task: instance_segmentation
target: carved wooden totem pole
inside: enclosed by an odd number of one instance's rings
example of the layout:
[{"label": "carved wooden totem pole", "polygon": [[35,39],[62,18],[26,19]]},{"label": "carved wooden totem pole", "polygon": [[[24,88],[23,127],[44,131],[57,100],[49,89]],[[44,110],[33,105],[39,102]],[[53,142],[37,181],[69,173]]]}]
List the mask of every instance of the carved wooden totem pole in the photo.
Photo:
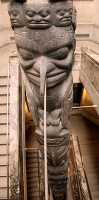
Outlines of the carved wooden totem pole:
[{"label": "carved wooden totem pole", "polygon": [[70,123],[69,119],[71,111],[72,106],[73,92],[73,83],[72,76],[71,72],[74,59],[75,41],[75,27],[76,29],[75,11],[73,7],[73,0],[11,0],[9,7],[9,13],[11,21],[12,29],[14,30],[15,38],[19,59],[19,64],[24,75],[25,79],[26,93],[28,101],[29,108],[32,114],[34,125],[35,123],[35,132],[37,140],[41,147],[41,154],[43,158],[44,151],[42,147],[44,143],[44,97],[45,85],[47,89],[46,102],[46,121],[47,143],[47,151],[48,173],[48,184],[51,189],[53,196],[53,200],[66,200],[67,193],[68,171],[68,160],[69,138],[69,123]]}]

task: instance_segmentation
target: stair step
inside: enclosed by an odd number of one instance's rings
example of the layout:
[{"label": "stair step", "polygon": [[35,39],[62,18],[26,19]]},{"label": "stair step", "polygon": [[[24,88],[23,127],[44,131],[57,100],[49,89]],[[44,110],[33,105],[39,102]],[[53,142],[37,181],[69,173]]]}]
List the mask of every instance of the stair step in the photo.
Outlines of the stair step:
[{"label": "stair step", "polygon": [[39,163],[39,160],[38,159],[34,157],[35,158],[31,157],[28,157],[27,160],[27,162],[32,163]]},{"label": "stair step", "polygon": [[[7,111],[7,104],[3,102],[2,103],[1,105],[0,103],[0,111],[1,115],[2,113],[6,113]],[[0,99],[1,99],[1,98],[0,97]],[[4,104],[3,105],[3,103],[4,103]]]},{"label": "stair step", "polygon": [[[7,130],[6,132],[0,132],[0,136],[8,137],[7,136],[7,132],[6,134]],[[8,134],[9,136],[9,133]],[[1,140],[1,142],[2,142],[2,141]]]},{"label": "stair step", "polygon": [[39,172],[38,174],[38,170],[36,171],[32,169],[33,170],[27,170],[27,174],[29,175],[27,175],[28,177],[33,176],[38,176]]},{"label": "stair step", "polygon": [[27,153],[27,158],[31,158],[38,159],[38,154],[33,153],[29,152],[31,153]]},{"label": "stair step", "polygon": [[[33,161],[31,165],[30,166],[27,162],[27,170],[32,167],[33,165],[33,168],[38,168],[39,164],[40,163],[34,162]],[[28,167],[29,165],[29,168]]]},{"label": "stair step", "polygon": [[38,182],[39,177],[37,173],[34,177],[31,173],[31,177],[28,176],[28,172],[27,174],[27,180],[30,181],[34,182],[31,180],[36,179],[34,180]]},{"label": "stair step", "polygon": [[27,189],[28,193],[28,197],[31,196],[33,197],[34,195],[34,197],[37,196],[39,197],[39,187],[38,190],[34,190],[34,188],[31,188],[31,190],[29,189]]},{"label": "stair step", "polygon": [[7,188],[0,188],[0,199],[5,200],[3,199],[7,199]]},{"label": "stair step", "polygon": [[29,150],[27,148],[26,155],[26,164],[27,180],[27,195],[29,200],[35,200],[33,199],[39,200],[40,198],[40,193],[39,188],[40,190],[39,180],[40,182],[39,178],[40,180],[39,173],[41,173],[37,170],[39,170],[38,168],[40,165],[40,163],[38,151],[37,149],[33,150],[35,149],[31,150],[33,149]]},{"label": "stair step", "polygon": [[33,192],[30,193],[30,191],[28,196],[29,200],[35,200],[33,199],[39,200],[40,198],[39,194],[37,195],[38,194],[33,194]]},{"label": "stair step", "polygon": [[38,178],[39,174],[40,173],[31,172],[31,173],[27,171],[27,178],[29,179],[38,177],[36,178]]},{"label": "stair step", "polygon": [[29,174],[27,170],[27,179],[37,178],[36,177],[38,178],[39,174],[40,173],[33,173],[35,172],[30,173]]},{"label": "stair step", "polygon": [[29,196],[29,198],[28,196],[29,200],[35,200],[33,199],[40,200],[40,197],[38,196]]},{"label": "stair step", "polygon": [[34,150],[27,150],[26,153],[28,157],[32,157],[32,156],[36,158],[38,158],[38,154],[39,156],[38,152],[33,151],[35,152],[32,151]]},{"label": "stair step", "polygon": [[0,84],[0,88],[1,88],[4,87],[2,88],[7,87],[7,84],[2,84],[4,83]]},{"label": "stair step", "polygon": [[0,166],[0,177],[5,176],[7,176],[7,166]]},{"label": "stair step", "polygon": [[7,145],[0,145],[0,156],[6,154],[7,154]]},{"label": "stair step", "polygon": [[[27,170],[28,177],[32,176],[30,175],[34,176],[38,176],[41,172],[35,171],[37,172],[33,171],[33,168],[31,172],[31,170]],[[40,170],[39,169],[39,171],[40,171]]]},{"label": "stair step", "polygon": [[35,162],[35,163],[30,162],[32,163],[27,163],[26,161],[27,165],[27,170],[31,169],[30,170],[32,169],[30,168],[36,169],[41,166],[40,163]]},{"label": "stair step", "polygon": [[30,175],[29,177],[27,172],[27,180],[31,182],[32,181],[33,183],[33,180],[38,181],[40,177],[39,174],[34,175],[36,174],[30,174]]},{"label": "stair step", "polygon": [[7,124],[0,124],[0,131],[1,135],[2,133],[6,133],[7,131]]},{"label": "stair step", "polygon": [[0,177],[0,188],[2,187],[4,187],[2,188],[7,187],[7,177]]},{"label": "stair step", "polygon": [[[39,193],[39,185],[35,185],[34,187],[34,184],[31,184],[31,187],[27,187],[27,190],[32,192],[35,193]],[[29,184],[31,183],[26,182]]]},{"label": "stair step", "polygon": [[7,165],[8,161],[8,156],[6,155],[7,156],[2,155],[4,156],[0,156],[0,166],[4,166]]},{"label": "stair step", "polygon": [[8,200],[8,198],[0,198],[0,200]]},{"label": "stair step", "polygon": [[5,103],[7,103],[7,95],[3,96],[0,96],[0,104]]},{"label": "stair step", "polygon": [[0,145],[8,144],[7,143],[7,137],[5,133],[5,135],[1,135],[0,133]]},{"label": "stair step", "polygon": [[7,85],[8,79],[7,77],[3,77],[1,78],[0,76],[0,86],[5,85]]},{"label": "stair step", "polygon": [[38,160],[33,160],[33,157],[32,159],[28,159],[26,160],[27,166],[28,169],[30,166],[30,169],[33,165],[34,168],[38,168],[35,166],[37,166],[40,164],[36,161]]},{"label": "stair step", "polygon": [[0,90],[0,95],[7,95],[7,87],[1,87]]},{"label": "stair step", "polygon": [[0,117],[0,124],[6,123],[4,124],[6,124],[7,120],[7,115],[2,115],[2,117]]},{"label": "stair step", "polygon": [[31,185],[35,187],[37,186],[39,182],[39,178],[38,177],[34,177],[28,178],[27,176],[27,182],[32,184],[28,185],[28,188],[32,186]]}]

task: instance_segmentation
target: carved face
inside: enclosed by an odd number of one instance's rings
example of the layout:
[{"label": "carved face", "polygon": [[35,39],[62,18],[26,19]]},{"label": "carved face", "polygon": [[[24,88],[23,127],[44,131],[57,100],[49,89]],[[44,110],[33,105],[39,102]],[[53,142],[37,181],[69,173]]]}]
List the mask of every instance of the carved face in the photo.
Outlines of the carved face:
[{"label": "carved face", "polygon": [[9,6],[8,12],[10,17],[11,25],[13,29],[19,27],[23,27],[24,25],[24,19],[23,8],[21,4],[17,3],[13,3],[13,4]]},{"label": "carved face", "polygon": [[54,22],[55,26],[66,26],[64,27],[69,26],[72,24],[72,10],[73,9],[69,8],[70,7],[64,4],[58,3],[57,2],[56,6],[53,7],[54,18]]},{"label": "carved face", "polygon": [[65,79],[69,72],[71,71],[73,59],[74,45],[74,33],[69,31],[66,31],[65,28],[55,27],[54,26],[49,29],[38,30],[34,29],[27,30],[27,33],[23,32],[21,36],[19,38],[19,34],[15,34],[16,42],[18,50],[20,57],[20,62],[26,73],[30,81],[36,85],[40,86],[40,79],[43,84],[44,77],[46,73],[47,77],[47,85],[49,88],[54,86]]},{"label": "carved face", "polygon": [[[46,75],[47,79],[47,87],[53,87],[58,84],[65,79],[71,70],[73,61],[74,45],[75,41],[74,36],[74,32],[72,26],[72,16],[70,8],[73,6],[68,6],[67,1],[64,3],[42,4],[44,3],[38,4],[33,4],[27,2],[23,4],[23,8],[25,21],[25,28],[21,29],[17,29],[15,32],[15,37],[21,65],[24,69],[30,81],[39,86],[41,85],[43,89],[44,78]],[[43,84],[40,84],[40,80],[41,82]]]},{"label": "carved face", "polygon": [[47,28],[51,26],[51,11],[49,6],[46,5],[42,6],[44,5],[40,5],[40,7],[32,4],[25,3],[24,6],[25,19],[27,27],[30,28]]}]

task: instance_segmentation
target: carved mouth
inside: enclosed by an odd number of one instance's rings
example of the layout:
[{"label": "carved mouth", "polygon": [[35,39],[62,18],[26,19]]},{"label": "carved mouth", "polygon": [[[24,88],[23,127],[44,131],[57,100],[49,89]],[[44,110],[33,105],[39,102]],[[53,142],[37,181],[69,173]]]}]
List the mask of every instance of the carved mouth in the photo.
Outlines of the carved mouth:
[{"label": "carved mouth", "polygon": [[11,22],[13,25],[17,25],[18,24],[17,20],[11,20]]},{"label": "carved mouth", "polygon": [[48,25],[48,22],[31,22],[30,25]]},{"label": "carved mouth", "polygon": [[[65,79],[66,75],[66,72],[62,72],[64,73],[60,73],[56,75],[50,76],[52,77],[47,77],[47,85],[49,88],[55,86],[56,85]],[[36,72],[32,73],[34,72],[30,73],[29,72],[27,69],[26,73],[31,83],[35,83],[33,84],[40,86],[40,73]]]},{"label": "carved mouth", "polygon": [[33,28],[46,28],[51,26],[51,24],[42,22],[37,23],[37,22],[33,23],[29,23],[28,26],[28,27]]},{"label": "carved mouth", "polygon": [[32,25],[33,23],[33,25],[38,24],[46,24],[44,25],[49,24],[49,22],[44,20],[40,21],[33,21],[35,20],[31,21],[28,23]]},{"label": "carved mouth", "polygon": [[60,21],[64,23],[69,23],[70,22],[70,18],[62,18]]}]

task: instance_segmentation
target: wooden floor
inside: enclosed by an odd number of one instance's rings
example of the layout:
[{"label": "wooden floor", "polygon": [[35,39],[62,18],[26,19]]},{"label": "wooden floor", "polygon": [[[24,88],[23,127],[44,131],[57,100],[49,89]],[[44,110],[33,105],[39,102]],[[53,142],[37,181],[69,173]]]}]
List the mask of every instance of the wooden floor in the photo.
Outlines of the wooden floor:
[{"label": "wooden floor", "polygon": [[72,116],[71,122],[72,130],[72,134],[76,136],[77,135],[79,139],[80,143],[81,150],[83,157],[83,159],[87,176],[89,185],[91,191],[92,197],[93,200],[99,200],[99,126],[94,125],[93,123],[86,119],[82,116],[79,114],[77,115]]}]

